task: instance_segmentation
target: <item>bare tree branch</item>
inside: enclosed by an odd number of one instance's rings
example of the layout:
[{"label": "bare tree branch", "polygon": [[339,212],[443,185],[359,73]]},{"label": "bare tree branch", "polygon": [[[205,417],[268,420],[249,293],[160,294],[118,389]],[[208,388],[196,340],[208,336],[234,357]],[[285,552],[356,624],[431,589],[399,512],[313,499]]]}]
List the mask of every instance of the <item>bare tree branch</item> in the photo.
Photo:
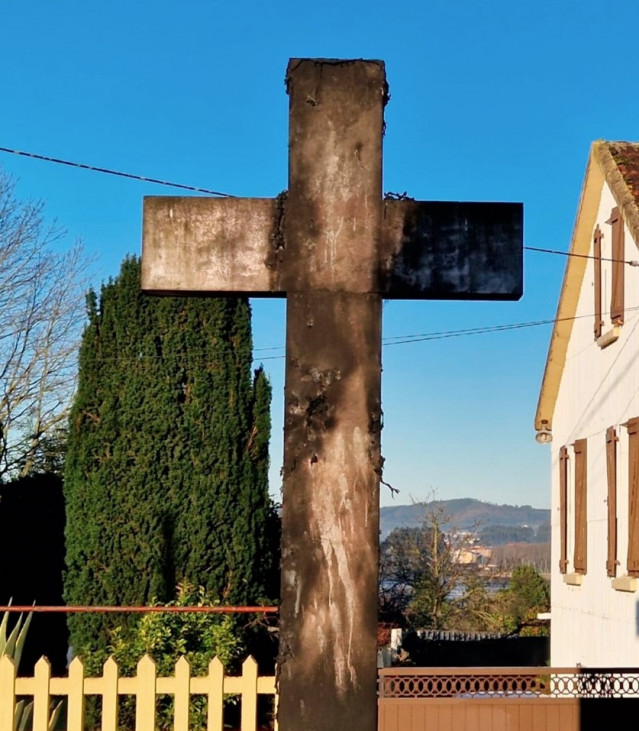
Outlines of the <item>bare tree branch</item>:
[{"label": "bare tree branch", "polygon": [[88,260],[79,241],[64,252],[60,247],[65,234],[56,224],[45,221],[42,203],[22,202],[16,199],[13,180],[0,170],[0,478],[20,474],[25,475],[37,469],[47,443],[58,442],[64,427],[75,383],[77,353],[84,316],[84,302],[88,281]]}]

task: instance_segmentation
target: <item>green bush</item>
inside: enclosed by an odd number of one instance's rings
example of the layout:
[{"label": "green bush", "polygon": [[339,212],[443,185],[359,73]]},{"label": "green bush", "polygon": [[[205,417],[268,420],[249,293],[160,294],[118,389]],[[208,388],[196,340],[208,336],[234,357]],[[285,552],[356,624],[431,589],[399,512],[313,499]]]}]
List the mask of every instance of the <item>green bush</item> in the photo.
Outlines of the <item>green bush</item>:
[{"label": "green bush", "polygon": [[[107,650],[90,653],[83,657],[87,675],[101,675],[103,664],[110,655],[118,662],[121,676],[134,676],[140,659],[147,653],[155,661],[158,676],[171,677],[175,672],[175,662],[184,655],[190,664],[192,676],[207,675],[209,662],[217,655],[227,670],[236,668],[245,650],[242,633],[235,618],[229,614],[152,612],[142,615],[136,623],[117,626],[110,634],[110,640]],[[165,604],[152,601],[151,606],[181,607],[190,606],[214,606],[220,603],[201,586],[194,586],[186,580],[177,585],[177,599]],[[206,702],[204,697],[194,696],[191,702],[189,726],[191,730],[206,729]],[[173,702],[171,696],[160,696],[157,708],[157,729],[173,728]],[[119,717],[121,728],[133,728],[135,703],[131,698],[121,701]]]},{"label": "green bush", "polygon": [[548,636],[548,624],[537,622],[537,613],[546,612],[550,609],[550,589],[549,582],[531,565],[520,565],[513,570],[508,587],[497,594],[496,603],[503,619],[505,630],[509,632],[516,632],[521,636]]}]

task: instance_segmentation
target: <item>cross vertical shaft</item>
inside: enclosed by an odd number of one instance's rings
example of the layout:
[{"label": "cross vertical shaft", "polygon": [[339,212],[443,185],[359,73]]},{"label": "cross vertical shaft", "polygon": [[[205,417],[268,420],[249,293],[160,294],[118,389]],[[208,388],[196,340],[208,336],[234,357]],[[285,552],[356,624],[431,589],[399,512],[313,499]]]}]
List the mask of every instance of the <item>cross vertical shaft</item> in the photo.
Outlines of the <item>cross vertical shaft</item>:
[{"label": "cross vertical shaft", "polygon": [[291,109],[289,187],[285,225],[286,257],[300,266],[288,275],[287,346],[282,547],[282,588],[280,622],[279,720],[282,730],[345,728],[371,730],[376,729],[376,634],[378,578],[381,342],[381,297],[375,293],[381,221],[381,147],[385,85],[383,64],[291,62],[288,79]]}]

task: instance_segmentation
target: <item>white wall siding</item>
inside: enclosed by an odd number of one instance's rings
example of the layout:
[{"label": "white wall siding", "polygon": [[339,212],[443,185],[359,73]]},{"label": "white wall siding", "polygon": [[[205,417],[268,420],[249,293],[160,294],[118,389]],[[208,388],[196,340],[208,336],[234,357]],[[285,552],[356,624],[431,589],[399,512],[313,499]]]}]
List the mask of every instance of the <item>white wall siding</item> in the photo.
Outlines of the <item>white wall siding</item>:
[{"label": "white wall siding", "polygon": [[[639,593],[617,592],[606,573],[607,541],[607,516],[606,429],[614,425],[619,437],[617,455],[618,577],[626,574],[628,484],[628,438],[626,429],[621,425],[634,416],[639,416],[639,268],[625,266],[625,316],[619,339],[602,350],[594,340],[594,269],[592,258],[587,265],[553,419],[552,468],[552,522],[553,526],[551,660],[553,666],[568,666],[580,663],[585,666],[639,666]],[[559,571],[559,448],[584,438],[588,439],[587,486],[587,570],[581,586],[567,585]],[[616,203],[608,187],[604,184],[597,220],[603,233],[602,258],[611,258],[611,227],[605,223]],[[572,572],[574,517],[572,510],[574,491],[574,458],[569,463],[568,493],[568,572]],[[602,307],[604,314],[604,334],[611,329],[609,314],[611,263],[603,261]],[[626,227],[625,232],[625,259],[639,259],[639,251]]]}]

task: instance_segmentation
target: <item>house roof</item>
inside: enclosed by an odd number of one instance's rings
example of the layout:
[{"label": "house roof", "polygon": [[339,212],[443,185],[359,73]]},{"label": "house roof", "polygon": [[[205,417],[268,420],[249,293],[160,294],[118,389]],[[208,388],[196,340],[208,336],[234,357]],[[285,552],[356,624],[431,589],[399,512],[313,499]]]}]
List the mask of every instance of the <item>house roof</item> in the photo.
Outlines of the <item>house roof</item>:
[{"label": "house roof", "polygon": [[535,418],[535,430],[552,429],[553,416],[582,283],[586,269],[590,247],[604,181],[607,183],[635,242],[639,247],[639,143],[599,140],[592,144],[583,185],[567,263],[562,286]]}]

